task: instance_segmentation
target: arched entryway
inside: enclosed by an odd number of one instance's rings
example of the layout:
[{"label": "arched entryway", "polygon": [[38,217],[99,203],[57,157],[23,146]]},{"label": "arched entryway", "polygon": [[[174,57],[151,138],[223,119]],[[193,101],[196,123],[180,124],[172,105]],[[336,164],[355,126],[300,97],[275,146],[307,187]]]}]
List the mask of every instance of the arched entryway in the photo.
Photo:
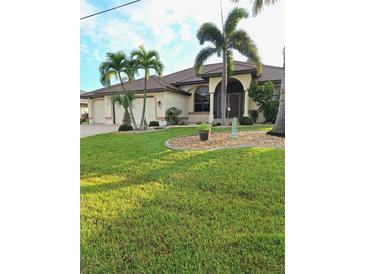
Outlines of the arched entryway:
[{"label": "arched entryway", "polygon": [[[227,110],[226,117],[228,118],[239,117],[243,115],[244,111],[244,90],[243,86],[239,80],[233,78],[229,78],[227,86]],[[221,108],[222,88],[222,82],[220,82],[215,89],[214,96],[214,118],[222,118]]]}]

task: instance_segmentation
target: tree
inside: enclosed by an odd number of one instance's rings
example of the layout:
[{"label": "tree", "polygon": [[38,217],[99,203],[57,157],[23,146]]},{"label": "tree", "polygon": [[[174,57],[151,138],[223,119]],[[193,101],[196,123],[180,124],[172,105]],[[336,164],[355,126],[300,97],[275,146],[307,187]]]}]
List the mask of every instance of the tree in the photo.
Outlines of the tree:
[{"label": "tree", "polygon": [[248,90],[249,97],[258,105],[260,111],[262,111],[265,118],[265,122],[269,122],[271,123],[275,122],[278,109],[278,101],[274,100],[273,99],[275,95],[275,91],[273,83],[270,80],[263,85],[256,82],[251,82],[250,86]]},{"label": "tree", "polygon": [[[127,74],[128,79],[132,73],[134,76],[133,69],[135,72],[135,64],[127,57],[123,51],[119,51],[115,53],[110,52],[106,54],[106,60],[99,66],[100,78],[100,82],[105,86],[111,87],[111,79],[114,78],[118,81],[119,79],[123,90],[125,94],[126,91],[125,86],[122,78],[121,73]],[[131,117],[133,122],[134,128],[138,128],[132,111],[131,102],[128,102],[128,106]],[[128,101],[129,97],[127,95],[126,100]]]},{"label": "tree", "polygon": [[[253,5],[252,10],[253,16],[255,16],[263,10],[264,6],[264,5],[268,6],[277,2],[277,0],[251,0],[251,1]],[[240,1],[238,0],[232,0],[232,2],[237,3]]]},{"label": "tree", "polygon": [[[285,47],[283,50],[283,74],[282,78],[280,95],[278,112],[276,121],[272,130],[268,132],[268,134],[278,136],[285,137]],[[276,0],[253,0],[253,16],[255,16],[260,12],[263,10],[264,4],[268,6],[269,5],[274,4],[278,1]],[[240,1],[238,0],[233,0],[231,1],[237,3]]]},{"label": "tree", "polygon": [[124,108],[124,113],[122,123],[128,125],[128,127],[131,123],[131,117],[128,110],[130,105],[131,109],[133,106],[133,101],[134,101],[136,97],[135,96],[132,92],[127,91],[122,95],[116,95],[112,97],[112,101],[115,102]]},{"label": "tree", "polygon": [[237,50],[241,54],[249,58],[257,67],[257,73],[260,74],[262,69],[261,63],[257,48],[254,42],[244,30],[236,28],[240,20],[248,17],[248,12],[242,8],[234,8],[228,15],[224,23],[222,21],[222,32],[214,23],[205,23],[198,29],[197,36],[199,42],[202,46],[205,42],[211,42],[214,46],[207,46],[200,51],[196,57],[194,66],[197,74],[201,74],[203,67],[203,65],[209,57],[215,54],[219,57],[223,56],[222,79],[222,101],[221,99],[222,124],[225,125],[226,112],[227,108],[226,99],[227,79],[233,68],[233,50]]},{"label": "tree", "polygon": [[140,46],[139,48],[132,51],[131,55],[136,65],[137,70],[142,69],[144,72],[144,96],[142,112],[141,120],[140,124],[140,128],[142,130],[145,119],[146,100],[147,96],[147,81],[150,74],[150,70],[154,70],[160,78],[163,70],[163,65],[160,60],[158,52],[154,50],[148,51],[143,47],[145,46]]}]

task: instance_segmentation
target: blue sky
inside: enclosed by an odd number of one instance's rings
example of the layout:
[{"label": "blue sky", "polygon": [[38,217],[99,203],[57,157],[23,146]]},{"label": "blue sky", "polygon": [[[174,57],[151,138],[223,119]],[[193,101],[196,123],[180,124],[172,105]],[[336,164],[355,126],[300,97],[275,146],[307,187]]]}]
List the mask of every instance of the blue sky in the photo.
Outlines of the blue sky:
[{"label": "blue sky", "polygon": [[[203,22],[213,22],[220,26],[220,17],[219,0],[174,1],[170,0],[143,0],[129,6],[80,21],[80,89],[90,91],[102,87],[99,81],[98,66],[103,60],[107,52],[122,50],[127,53],[142,44],[148,49],[155,49],[159,51],[162,62],[165,66],[164,75],[193,66],[194,58],[201,47],[196,38],[196,31]],[[282,60],[281,51],[284,45],[284,1],[280,0],[277,4],[267,8],[259,16],[243,20],[238,26],[245,29],[257,44],[262,59],[265,64],[282,66]],[[80,0],[80,17],[128,2],[130,0],[114,0],[110,1],[100,0]],[[222,0],[224,16],[236,5],[227,0]],[[251,13],[251,3],[247,1],[241,1],[238,5],[245,8]],[[212,63],[221,61],[216,57],[212,57],[207,63]],[[235,60],[247,60],[236,52]]]}]

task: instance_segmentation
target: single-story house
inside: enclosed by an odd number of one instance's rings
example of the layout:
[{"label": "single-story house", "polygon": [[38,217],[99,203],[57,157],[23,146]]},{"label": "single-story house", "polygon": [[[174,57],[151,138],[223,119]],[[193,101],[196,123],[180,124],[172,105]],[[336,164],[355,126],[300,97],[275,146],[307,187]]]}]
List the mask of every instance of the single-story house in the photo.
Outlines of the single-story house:
[{"label": "single-story house", "polygon": [[[83,98],[80,98],[80,119],[82,115],[83,114],[88,113],[88,100]],[[80,95],[84,94],[85,92],[86,94],[86,91],[80,90]]]},{"label": "single-story house", "polygon": [[[203,72],[200,76],[196,75],[193,67],[170,74],[164,76],[159,79],[157,76],[150,76],[147,83],[147,91],[146,118],[147,122],[152,121],[165,121],[165,111],[172,106],[181,109],[182,113],[181,117],[185,119],[190,123],[195,123],[199,121],[207,123],[217,122],[221,120],[221,106],[220,108],[221,97],[222,63],[204,65]],[[272,81],[275,85],[279,87],[281,83],[283,68],[273,66],[263,65],[263,70],[261,75],[257,77],[257,71],[255,65],[247,62],[235,61],[232,74],[228,81],[227,96],[227,102],[228,108],[227,119],[244,115],[248,116],[250,111],[258,109],[257,105],[249,98],[247,90],[252,80],[261,83],[268,81]],[[120,83],[112,86],[99,89],[89,92],[80,95],[82,99],[87,99],[88,103],[89,123],[121,124],[123,116],[123,108],[115,103],[114,105],[111,100],[111,95],[120,93],[122,90]],[[127,90],[135,93],[137,98],[133,103],[133,111],[138,124],[141,118],[143,99],[144,79],[139,79],[125,84]],[[263,117],[260,113],[258,122],[263,121]]]}]

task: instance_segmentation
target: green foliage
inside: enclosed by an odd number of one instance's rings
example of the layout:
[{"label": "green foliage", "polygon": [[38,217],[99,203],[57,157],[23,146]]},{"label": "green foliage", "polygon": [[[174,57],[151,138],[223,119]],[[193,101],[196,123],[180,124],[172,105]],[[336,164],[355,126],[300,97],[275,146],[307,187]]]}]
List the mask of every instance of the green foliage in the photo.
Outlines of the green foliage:
[{"label": "green foliage", "polygon": [[219,122],[215,122],[217,123],[213,123],[213,126],[219,126],[223,125]]},{"label": "green foliage", "polygon": [[159,125],[159,121],[150,121],[149,123],[149,127],[158,127]]},{"label": "green foliage", "polygon": [[169,125],[178,125],[181,119],[178,116],[182,114],[182,110],[175,107],[172,107],[167,110],[166,110],[165,114],[166,116],[166,120]]},{"label": "green foliage", "polygon": [[198,131],[207,131],[211,130],[211,126],[207,124],[202,124],[198,126]]},{"label": "green foliage", "polygon": [[259,114],[257,110],[251,110],[250,112],[250,116],[254,123],[256,123],[256,122],[258,118]]},{"label": "green foliage", "polygon": [[196,125],[201,125],[202,123],[202,121],[198,121],[197,120]]},{"label": "green foliage", "polygon": [[133,127],[131,125],[123,124],[121,126],[120,124],[119,131],[126,131],[133,130]]},{"label": "green foliage", "polygon": [[249,96],[258,106],[260,111],[263,111],[263,114],[265,118],[265,122],[275,123],[276,117],[278,110],[279,102],[277,101],[273,101],[273,99],[275,92],[274,86],[272,82],[268,81],[263,85],[256,82],[251,82],[251,84],[248,90],[249,92]]},{"label": "green foliage", "polygon": [[242,8],[236,7],[230,11],[224,23],[224,36],[220,29],[213,23],[203,23],[197,32],[197,39],[202,46],[205,42],[209,42],[214,45],[205,47],[197,54],[194,65],[195,71],[198,75],[202,73],[203,64],[207,61],[208,58],[216,54],[219,58],[227,51],[227,70],[229,75],[233,68],[233,50],[237,50],[241,54],[247,57],[256,65],[258,74],[260,74],[262,70],[261,62],[256,45],[250,37],[247,32],[241,29],[237,29],[238,23],[243,19],[248,17],[248,12]]},{"label": "green foliage", "polygon": [[[104,134],[80,139],[80,273],[279,273],[285,273],[285,171],[284,166],[285,150],[265,148],[245,148],[211,151],[188,151],[178,152],[167,149],[163,142],[176,136],[196,134],[196,127],[185,127],[138,134]],[[252,130],[265,129],[265,125],[240,127],[237,130]],[[212,128],[218,132],[230,132],[230,129]]]},{"label": "green foliage", "polygon": [[253,122],[251,118],[247,116],[243,116],[239,117],[239,124],[242,125],[253,125]]},{"label": "green foliage", "polygon": [[135,63],[136,70],[144,70],[144,98],[140,125],[140,129],[148,127],[145,121],[145,115],[146,103],[147,93],[146,89],[147,81],[149,77],[150,71],[151,70],[155,71],[158,74],[158,78],[162,76],[163,69],[163,65],[160,59],[158,51],[155,50],[147,51],[142,44],[138,49],[133,50],[131,53],[132,59]]}]

